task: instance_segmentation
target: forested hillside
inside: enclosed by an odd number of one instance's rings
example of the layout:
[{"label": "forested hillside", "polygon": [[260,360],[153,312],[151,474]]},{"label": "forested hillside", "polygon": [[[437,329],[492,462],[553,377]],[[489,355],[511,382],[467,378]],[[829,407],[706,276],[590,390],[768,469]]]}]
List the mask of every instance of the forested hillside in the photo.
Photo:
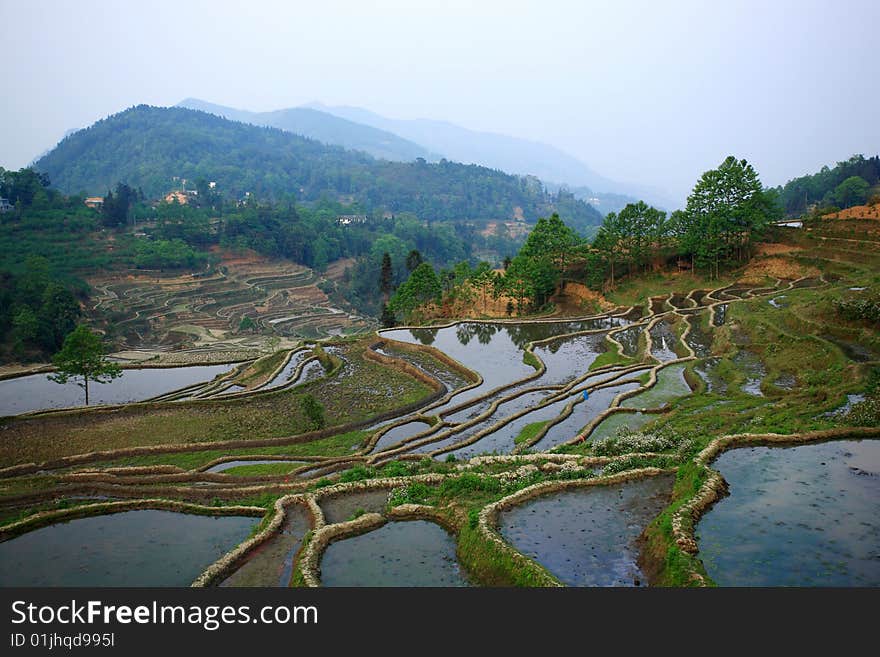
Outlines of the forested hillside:
[{"label": "forested hillside", "polygon": [[874,197],[880,198],[880,155],[866,158],[862,155],[855,155],[848,160],[838,163],[834,168],[824,167],[816,174],[798,177],[777,188],[785,212],[790,216],[800,215],[815,204],[824,209],[839,207],[844,208],[862,204]]},{"label": "forested hillside", "polygon": [[344,119],[315,109],[298,107],[266,112],[252,112],[209,103],[198,99],[187,98],[176,106],[205,112],[229,119],[259,126],[273,127],[320,141],[326,144],[337,145],[349,149],[363,151],[375,157],[395,161],[412,161],[420,157],[435,161],[441,158],[415,143],[390,132]]},{"label": "forested hillside", "polygon": [[49,176],[55,186],[65,193],[85,192],[103,194],[119,181],[142,190],[146,197],[158,197],[172,188],[173,177],[216,181],[218,191],[228,198],[242,198],[247,192],[267,201],[295,198],[302,203],[326,199],[358,203],[371,211],[410,212],[425,220],[497,219],[512,217],[519,207],[528,222],[559,210],[579,231],[602,221],[596,209],[570,195],[550,195],[537,179],[514,176],[484,167],[444,161],[433,165],[422,160],[409,163],[376,160],[366,154],[334,147],[276,129],[256,127],[185,108],[159,108],[141,105],[114,115],[68,137],[34,165]]}]

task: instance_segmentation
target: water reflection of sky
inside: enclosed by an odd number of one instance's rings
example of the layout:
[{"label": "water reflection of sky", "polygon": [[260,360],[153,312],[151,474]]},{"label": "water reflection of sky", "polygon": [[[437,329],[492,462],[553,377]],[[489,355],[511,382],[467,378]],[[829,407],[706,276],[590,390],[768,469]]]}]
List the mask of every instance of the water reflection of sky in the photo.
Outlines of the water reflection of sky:
[{"label": "water reflection of sky", "polygon": [[502,535],[517,549],[541,563],[564,583],[573,586],[633,586],[636,580],[645,581],[636,563],[638,555],[637,539],[645,527],[667,503],[672,487],[672,477],[651,477],[620,485],[592,487],[558,493],[527,502],[501,514],[498,522]]},{"label": "water reflection of sky", "polygon": [[322,584],[326,586],[390,586],[403,587],[426,586],[467,586],[468,582],[455,557],[456,543],[445,530],[438,525],[427,521],[418,520],[403,522],[390,522],[377,529],[361,535],[331,543],[324,554],[321,564]]},{"label": "water reflection of sky", "polygon": [[710,576],[722,586],[880,586],[880,441],[865,440],[832,442],[784,448],[761,447],[732,450],[721,455],[713,464],[730,484],[730,496],[719,501],[697,525],[697,534],[701,557]]},{"label": "water reflection of sky", "polygon": [[[200,382],[212,380],[216,376],[230,371],[236,365],[227,364],[222,365],[164,368],[125,369],[122,377],[105,384],[89,383],[90,404],[113,404],[140,401]],[[72,380],[63,385],[52,382],[46,374],[34,374],[0,381],[0,416],[17,414],[36,410],[72,407],[84,405],[84,390]]]},{"label": "water reflection of sky", "polygon": [[187,586],[210,564],[245,538],[259,520],[251,517],[210,517],[154,510],[137,510],[108,515],[77,519],[38,529],[0,544],[0,586]]}]

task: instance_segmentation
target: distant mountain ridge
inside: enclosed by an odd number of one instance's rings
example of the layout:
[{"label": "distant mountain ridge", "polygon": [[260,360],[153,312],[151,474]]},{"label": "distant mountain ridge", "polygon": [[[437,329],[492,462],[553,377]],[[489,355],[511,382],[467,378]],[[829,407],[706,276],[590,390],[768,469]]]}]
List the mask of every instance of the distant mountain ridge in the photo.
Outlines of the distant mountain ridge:
[{"label": "distant mountain ridge", "polygon": [[371,126],[357,123],[326,112],[304,107],[284,109],[268,112],[254,112],[218,105],[194,98],[186,98],[176,106],[205,112],[233,120],[255,125],[273,127],[317,140],[330,145],[337,145],[352,150],[360,150],[380,159],[395,161],[412,161],[420,157],[429,160],[439,160],[440,157],[421,146],[397,135]]},{"label": "distant mountain ridge", "polygon": [[143,190],[148,197],[157,198],[169,191],[174,177],[215,181],[219,192],[237,199],[250,192],[260,199],[287,199],[292,195],[302,202],[316,201],[326,197],[374,211],[411,212],[427,220],[506,220],[521,212],[529,223],[556,212],[582,233],[601,222],[601,215],[591,206],[564,191],[550,193],[536,179],[511,175],[490,168],[445,161],[439,163],[379,161],[364,153],[326,144],[275,128],[260,127],[185,108],[164,108],[141,105],[113,115],[66,137],[51,152],[37,161],[36,168],[47,173],[55,186],[65,193],[104,193],[121,181]]},{"label": "distant mountain ridge", "polygon": [[177,105],[256,125],[267,125],[306,136],[329,144],[366,152],[374,156],[395,161],[410,161],[420,157],[430,162],[436,162],[443,158],[457,162],[480,165],[519,175],[534,175],[552,188],[569,187],[578,198],[592,203],[604,213],[622,208],[625,204],[642,198],[662,207],[671,207],[674,203],[662,192],[645,187],[613,181],[602,176],[575,157],[551,145],[490,132],[473,131],[448,122],[424,119],[404,120],[391,119],[361,108],[344,106],[333,107],[315,101],[300,107],[260,113],[219,105],[189,97]]},{"label": "distant mountain ridge", "polygon": [[[602,193],[628,196],[632,201],[642,198],[660,206],[670,207],[673,203],[664,192],[647,187],[614,181],[600,175],[579,159],[552,145],[496,133],[475,131],[444,121],[424,119],[402,120],[388,118],[362,108],[347,106],[329,106],[319,102],[311,102],[304,106],[390,132],[412,141],[455,161],[478,164],[521,175],[533,175],[554,186],[564,185],[574,188],[587,188],[595,195]],[[583,199],[587,195],[576,194]]]}]

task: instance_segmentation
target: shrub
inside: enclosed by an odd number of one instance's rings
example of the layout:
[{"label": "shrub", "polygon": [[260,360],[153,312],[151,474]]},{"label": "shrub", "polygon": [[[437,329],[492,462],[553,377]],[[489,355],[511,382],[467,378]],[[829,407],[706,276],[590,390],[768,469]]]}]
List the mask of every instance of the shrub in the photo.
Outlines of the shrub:
[{"label": "shrub", "polygon": [[324,428],[325,424],[324,407],[315,398],[310,395],[306,395],[303,399],[302,404],[303,412],[310,430],[315,430]]},{"label": "shrub", "polygon": [[615,436],[593,443],[593,453],[600,456],[613,456],[636,452],[660,452],[685,446],[686,451],[691,446],[689,441],[685,441],[683,437],[668,430],[662,430],[652,433],[640,433],[632,432],[624,427],[621,427]]},{"label": "shrub", "polygon": [[880,325],[880,299],[876,298],[870,299],[835,299],[832,303],[838,315],[848,320],[855,321],[866,321],[876,325]]}]

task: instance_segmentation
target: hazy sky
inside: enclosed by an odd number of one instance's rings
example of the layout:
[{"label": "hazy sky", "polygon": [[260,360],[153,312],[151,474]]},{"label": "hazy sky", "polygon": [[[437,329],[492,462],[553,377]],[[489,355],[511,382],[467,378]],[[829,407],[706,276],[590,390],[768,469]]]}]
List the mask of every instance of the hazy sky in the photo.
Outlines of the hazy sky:
[{"label": "hazy sky", "polygon": [[877,0],[677,2],[472,0],[461,2],[295,0],[272,2],[185,2],[0,0],[0,46],[3,56],[3,101],[0,105],[0,167],[19,168],[55,144],[67,129],[79,128],[135,104],[173,105],[188,96],[251,110],[270,110],[313,101],[361,106],[391,117],[444,119],[468,127],[549,142],[572,153],[606,177],[660,187],[682,199],[702,171],[715,166],[729,153],[753,161],[765,184],[776,184],[857,153],[880,153],[880,57],[876,46],[880,4]]}]

